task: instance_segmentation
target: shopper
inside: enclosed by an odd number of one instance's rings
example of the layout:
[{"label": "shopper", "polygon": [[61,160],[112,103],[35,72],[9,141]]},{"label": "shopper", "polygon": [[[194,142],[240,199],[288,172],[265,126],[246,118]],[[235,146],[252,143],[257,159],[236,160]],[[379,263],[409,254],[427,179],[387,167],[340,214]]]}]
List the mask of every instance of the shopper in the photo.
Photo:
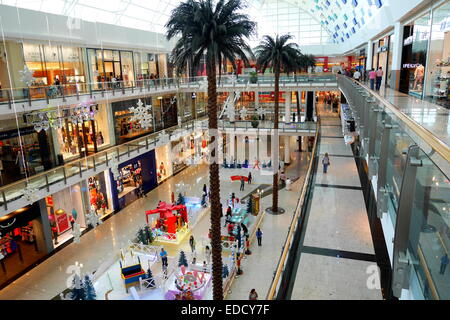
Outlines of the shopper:
[{"label": "shopper", "polygon": [[203,189],[203,193],[207,194],[207,188],[206,184],[204,184]]},{"label": "shopper", "polygon": [[240,188],[240,191],[244,191],[245,181],[243,176],[242,175],[240,180],[241,182]]},{"label": "shopper", "polygon": [[357,69],[353,75],[353,78],[357,81],[359,82],[361,75],[361,74]]},{"label": "shopper", "polygon": [[229,220],[232,216],[232,210],[230,206],[229,205],[226,212],[225,221],[224,227],[226,227],[229,222]]},{"label": "shopper", "polygon": [[195,245],[196,243],[194,238],[193,235],[191,235],[189,240],[189,244],[191,248],[191,250],[194,254],[195,250]]},{"label": "shopper", "polygon": [[203,263],[203,271],[205,274],[208,270],[207,264],[205,260]]},{"label": "shopper", "polygon": [[376,91],[379,91],[380,90],[382,81],[383,73],[382,67],[379,67],[379,68],[376,73]]},{"label": "shopper", "polygon": [[255,289],[252,289],[250,292],[249,296],[249,300],[258,300],[258,295]]},{"label": "shopper", "polygon": [[164,249],[165,248],[161,248],[160,256],[162,261],[162,265],[163,267],[167,267],[168,266],[168,262],[167,253]]},{"label": "shopper", "polygon": [[208,245],[207,247],[206,245],[205,250],[205,256],[206,260],[208,263],[209,264],[211,260],[211,250]]},{"label": "shopper", "polygon": [[446,253],[441,257],[440,274],[443,275],[444,275],[446,268],[450,261],[450,260],[447,253]]},{"label": "shopper", "polygon": [[371,90],[374,90],[375,89],[375,85],[376,73],[374,68],[373,67],[369,73],[370,87]]},{"label": "shopper", "polygon": [[323,173],[327,173],[327,169],[330,164],[330,161],[328,153],[325,153],[325,155],[322,161],[323,167]]},{"label": "shopper", "polygon": [[262,237],[263,233],[260,229],[259,227],[256,233],[257,240],[258,242],[258,246],[261,246],[262,244]]},{"label": "shopper", "polygon": [[251,184],[252,179],[252,175],[251,172],[249,172],[248,177],[248,184]]}]

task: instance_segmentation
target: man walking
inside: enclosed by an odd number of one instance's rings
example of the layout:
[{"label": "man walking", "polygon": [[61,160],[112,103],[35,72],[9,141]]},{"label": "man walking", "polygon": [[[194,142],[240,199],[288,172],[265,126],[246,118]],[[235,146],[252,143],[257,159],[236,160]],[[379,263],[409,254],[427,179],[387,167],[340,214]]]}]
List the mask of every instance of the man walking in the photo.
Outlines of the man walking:
[{"label": "man walking", "polygon": [[244,191],[245,181],[243,176],[241,176],[241,181],[240,179],[241,182],[240,191]]},{"label": "man walking", "polygon": [[383,74],[382,67],[379,67],[379,68],[376,73],[376,91],[379,91],[381,87],[382,80]]},{"label": "man walking", "polygon": [[160,256],[162,261],[162,265],[163,267],[167,267],[168,266],[167,253],[164,249],[165,248],[161,248]]},{"label": "man walking", "polygon": [[357,69],[354,74],[353,77],[355,80],[359,82],[361,75],[361,74],[358,69]]},{"label": "man walking", "polygon": [[262,244],[262,237],[263,233],[260,229],[259,227],[256,233],[257,240],[258,242],[258,246],[261,246]]}]

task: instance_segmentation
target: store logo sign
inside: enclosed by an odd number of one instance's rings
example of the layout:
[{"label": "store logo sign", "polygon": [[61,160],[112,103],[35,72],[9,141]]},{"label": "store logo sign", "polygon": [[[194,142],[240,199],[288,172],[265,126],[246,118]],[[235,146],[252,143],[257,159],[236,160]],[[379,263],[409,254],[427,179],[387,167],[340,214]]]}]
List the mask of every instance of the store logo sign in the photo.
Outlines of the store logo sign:
[{"label": "store logo sign", "polygon": [[406,69],[412,69],[416,68],[421,64],[416,63],[418,64],[411,64],[405,63],[407,64],[403,64],[403,68]]},{"label": "store logo sign", "polygon": [[440,30],[442,32],[446,32],[450,30],[450,17],[448,17],[441,23]]},{"label": "store logo sign", "polygon": [[413,43],[413,36],[410,36],[404,40],[404,46],[405,46],[409,45]]}]

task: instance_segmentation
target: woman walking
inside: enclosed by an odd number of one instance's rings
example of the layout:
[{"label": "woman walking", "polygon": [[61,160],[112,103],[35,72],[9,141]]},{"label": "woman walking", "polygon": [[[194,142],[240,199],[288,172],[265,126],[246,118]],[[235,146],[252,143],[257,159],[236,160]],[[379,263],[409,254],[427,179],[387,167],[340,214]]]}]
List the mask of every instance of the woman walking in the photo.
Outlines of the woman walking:
[{"label": "woman walking", "polygon": [[192,252],[195,252],[195,243],[196,245],[194,237],[191,235],[189,240],[189,244],[191,248]]},{"label": "woman walking", "polygon": [[249,300],[258,300],[258,295],[255,289],[252,289],[250,292],[249,296]]},{"label": "woman walking", "polygon": [[208,245],[207,247],[206,245],[205,250],[205,254],[206,260],[208,263],[209,264],[210,264],[211,256],[211,250]]},{"label": "woman walking", "polygon": [[325,153],[325,155],[322,161],[323,167],[323,173],[327,173],[327,169],[330,164],[330,161],[328,153]]}]

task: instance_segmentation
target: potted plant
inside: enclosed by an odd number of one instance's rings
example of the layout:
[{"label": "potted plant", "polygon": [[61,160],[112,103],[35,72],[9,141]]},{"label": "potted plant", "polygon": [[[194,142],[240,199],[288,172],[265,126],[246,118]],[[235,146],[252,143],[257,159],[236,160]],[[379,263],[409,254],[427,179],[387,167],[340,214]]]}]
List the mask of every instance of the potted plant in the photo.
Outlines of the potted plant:
[{"label": "potted plant", "polygon": [[253,128],[257,128],[259,124],[259,122],[258,117],[254,116],[252,118],[251,124]]},{"label": "potted plant", "polygon": [[258,80],[257,73],[256,71],[253,71],[249,73],[250,77],[250,83],[255,84],[256,84]]}]

